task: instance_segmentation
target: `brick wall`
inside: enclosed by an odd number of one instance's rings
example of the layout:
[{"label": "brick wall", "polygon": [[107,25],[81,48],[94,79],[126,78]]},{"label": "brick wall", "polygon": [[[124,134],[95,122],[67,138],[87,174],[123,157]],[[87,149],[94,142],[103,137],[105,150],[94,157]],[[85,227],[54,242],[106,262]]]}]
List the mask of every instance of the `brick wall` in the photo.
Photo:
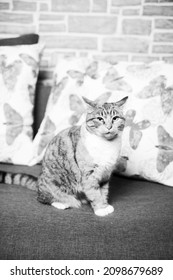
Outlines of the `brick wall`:
[{"label": "brick wall", "polygon": [[50,78],[59,54],[63,54],[79,56],[92,56],[96,58],[102,58],[113,61],[145,61],[164,60],[173,63],[173,0],[0,0],[0,37],[2,38],[26,33],[35,32],[40,35],[40,41],[45,43],[46,47],[42,58],[41,67],[41,78],[44,79]]}]

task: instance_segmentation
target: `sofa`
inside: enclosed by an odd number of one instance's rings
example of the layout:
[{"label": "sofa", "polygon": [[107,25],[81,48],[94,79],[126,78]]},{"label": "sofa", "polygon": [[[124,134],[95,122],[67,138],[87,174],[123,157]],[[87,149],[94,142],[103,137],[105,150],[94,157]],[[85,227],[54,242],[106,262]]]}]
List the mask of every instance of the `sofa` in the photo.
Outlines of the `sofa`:
[{"label": "sofa", "polygon": [[[173,259],[173,202],[173,188],[157,183],[136,178],[129,178],[114,174],[113,173],[110,184],[110,188],[109,203],[115,207],[114,213],[104,217],[99,217],[95,215],[89,205],[85,205],[78,209],[57,210],[56,208],[46,205],[40,204],[37,200],[37,193],[22,186],[0,183],[0,190],[0,259],[9,260],[97,260],[103,259],[108,260],[168,260]],[[45,108],[51,88],[38,81],[36,91],[36,97],[34,111],[34,122],[33,127],[35,135],[44,115]],[[0,169],[1,173],[5,172],[30,174],[36,178],[42,169],[40,164],[29,166],[6,163],[0,163]]]},{"label": "sofa", "polygon": [[[38,43],[39,37],[36,33],[13,38],[0,40],[0,145],[0,259],[7,260],[144,260],[173,259],[173,187],[173,163],[172,150],[173,146],[172,125],[173,90],[172,85],[172,65],[168,66],[156,63],[150,66],[142,64],[136,65],[112,65],[102,62],[84,62],[80,59],[72,61],[64,60],[58,62],[54,74],[52,86],[41,80],[39,75],[39,61],[42,49]],[[124,140],[119,166],[112,175],[110,183],[109,203],[114,206],[115,211],[110,215],[103,217],[96,216],[89,205],[84,205],[78,209],[57,210],[56,208],[37,202],[37,192],[26,188],[25,183],[21,185],[5,177],[7,173],[13,178],[15,174],[28,174],[37,178],[41,171],[41,160],[47,144],[57,130],[61,130],[65,126],[76,124],[81,120],[84,110],[81,95],[91,98],[97,98],[101,92],[111,94],[113,98],[124,93],[132,97],[129,107],[126,113],[126,126],[123,134]]]}]

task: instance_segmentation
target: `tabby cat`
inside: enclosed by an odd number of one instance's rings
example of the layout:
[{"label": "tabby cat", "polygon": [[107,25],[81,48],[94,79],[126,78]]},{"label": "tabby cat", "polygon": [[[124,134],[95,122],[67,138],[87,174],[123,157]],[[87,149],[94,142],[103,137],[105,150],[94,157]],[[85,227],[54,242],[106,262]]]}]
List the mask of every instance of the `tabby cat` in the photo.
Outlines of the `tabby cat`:
[{"label": "tabby cat", "polygon": [[[83,203],[89,202],[95,214],[99,216],[104,216],[113,212],[114,208],[108,203],[109,180],[119,155],[121,144],[121,137],[125,124],[125,120],[123,112],[123,107],[128,97],[126,97],[115,103],[101,103],[101,101],[91,101],[87,98],[83,98],[87,106],[86,121],[80,126],[73,126],[62,131],[51,140],[46,150],[42,165],[42,171],[37,181],[38,197],[38,201],[42,203],[51,205],[59,209],[64,209],[74,207],[78,208]],[[20,178],[26,183],[26,179],[24,175]],[[15,175],[14,180],[19,180],[19,175]],[[34,188],[31,183],[30,188]]]}]

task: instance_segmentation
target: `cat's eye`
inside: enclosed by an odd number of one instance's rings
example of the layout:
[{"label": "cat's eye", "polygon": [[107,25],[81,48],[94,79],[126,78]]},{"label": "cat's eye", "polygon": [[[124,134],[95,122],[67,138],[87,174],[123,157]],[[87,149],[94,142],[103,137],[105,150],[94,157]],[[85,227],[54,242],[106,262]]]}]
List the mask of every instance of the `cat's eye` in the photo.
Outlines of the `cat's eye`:
[{"label": "cat's eye", "polygon": [[116,121],[120,118],[118,116],[114,116],[112,119],[114,121]]},{"label": "cat's eye", "polygon": [[104,123],[104,119],[101,117],[97,117],[97,121],[98,119],[99,121]]}]

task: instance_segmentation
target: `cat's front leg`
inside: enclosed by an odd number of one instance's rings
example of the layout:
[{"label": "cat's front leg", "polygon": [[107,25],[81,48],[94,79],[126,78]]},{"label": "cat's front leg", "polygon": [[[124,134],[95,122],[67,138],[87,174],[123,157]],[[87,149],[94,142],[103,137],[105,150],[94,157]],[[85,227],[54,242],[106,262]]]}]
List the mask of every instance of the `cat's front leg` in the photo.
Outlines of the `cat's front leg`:
[{"label": "cat's front leg", "polygon": [[109,214],[113,212],[114,212],[114,207],[107,203],[109,190],[109,182],[108,182],[104,184],[103,184],[101,188],[100,187],[102,198],[105,199],[105,203],[108,205],[106,207],[97,209],[95,210],[95,214],[98,216],[104,216]]},{"label": "cat's front leg", "polygon": [[114,210],[114,208],[110,205],[109,205],[107,201],[108,191],[108,184],[103,185],[105,186],[100,187],[99,183],[94,180],[91,179],[84,183],[84,191],[86,196],[90,202],[95,214],[98,216],[105,216],[113,212]]}]

